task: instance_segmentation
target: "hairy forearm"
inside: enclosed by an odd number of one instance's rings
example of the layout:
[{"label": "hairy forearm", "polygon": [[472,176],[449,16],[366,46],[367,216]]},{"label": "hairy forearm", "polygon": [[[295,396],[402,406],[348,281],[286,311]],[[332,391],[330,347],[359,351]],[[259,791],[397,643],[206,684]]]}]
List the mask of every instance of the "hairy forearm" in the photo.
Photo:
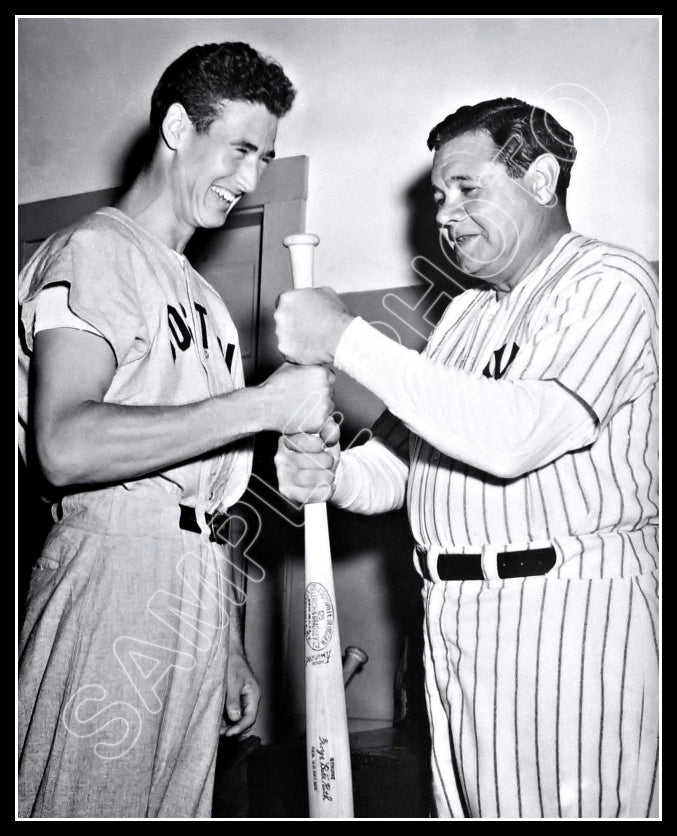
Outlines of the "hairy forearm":
[{"label": "hairy forearm", "polygon": [[36,445],[40,462],[47,478],[56,485],[96,484],[137,478],[205,454],[266,428],[266,408],[260,388],[254,387],[240,390],[208,400],[180,406],[127,406],[103,402],[85,401],[51,416],[36,414]]}]

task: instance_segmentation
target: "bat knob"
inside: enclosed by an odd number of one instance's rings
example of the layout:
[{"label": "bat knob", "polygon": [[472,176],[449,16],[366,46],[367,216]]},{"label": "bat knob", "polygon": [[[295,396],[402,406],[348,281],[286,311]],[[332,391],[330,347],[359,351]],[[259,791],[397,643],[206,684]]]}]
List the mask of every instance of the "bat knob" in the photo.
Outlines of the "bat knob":
[{"label": "bat knob", "polygon": [[365,664],[368,660],[368,656],[366,652],[360,648],[356,646],[347,646],[344,652],[347,657],[351,656],[355,657],[359,664]]},{"label": "bat knob", "polygon": [[308,246],[316,246],[321,242],[317,235],[309,233],[299,233],[287,236],[283,240],[283,246],[288,247],[301,245]]},{"label": "bat knob", "polygon": [[361,648],[354,646],[349,646],[345,648],[343,663],[343,671],[344,687],[349,681],[360,666],[364,665],[368,660],[368,655]]}]

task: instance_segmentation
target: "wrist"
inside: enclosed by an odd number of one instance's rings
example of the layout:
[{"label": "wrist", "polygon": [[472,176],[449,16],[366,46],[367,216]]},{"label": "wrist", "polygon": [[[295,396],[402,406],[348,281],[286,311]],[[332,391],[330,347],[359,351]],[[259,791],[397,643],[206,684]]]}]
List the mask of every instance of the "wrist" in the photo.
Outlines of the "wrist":
[{"label": "wrist", "polygon": [[266,424],[267,417],[273,405],[268,406],[268,402],[273,400],[268,395],[261,392],[262,386],[252,386],[243,388],[216,396],[212,402],[218,407],[215,418],[222,437],[219,447],[243,437],[253,435],[264,430],[272,428]]},{"label": "wrist", "polygon": [[330,362],[333,362],[339,345],[344,334],[351,324],[357,317],[346,310],[345,312],[338,313],[336,325],[332,330],[330,335],[328,348],[331,358]]},{"label": "wrist", "polygon": [[363,332],[364,327],[371,327],[359,316],[352,316],[350,320],[341,332],[339,339],[335,348],[333,364],[336,368],[351,374],[350,370],[345,368],[346,362],[346,358],[350,358],[353,354],[359,354],[360,336]]},{"label": "wrist", "polygon": [[354,479],[351,478],[350,458],[342,454],[339,459],[336,468],[331,499],[332,504],[340,508],[348,506],[354,497],[355,491]]},{"label": "wrist", "polygon": [[[228,640],[228,646],[231,651],[239,652],[244,657],[245,653],[239,624],[242,613],[241,614],[242,607],[238,605],[234,604],[229,607],[230,613],[230,626]],[[239,626],[235,627],[236,623]]]},{"label": "wrist", "polygon": [[281,432],[284,421],[281,416],[280,401],[279,395],[275,392],[270,384],[270,379],[264,381],[260,384],[252,388],[252,392],[256,393],[255,415],[254,424],[256,428],[254,432],[271,431]]}]

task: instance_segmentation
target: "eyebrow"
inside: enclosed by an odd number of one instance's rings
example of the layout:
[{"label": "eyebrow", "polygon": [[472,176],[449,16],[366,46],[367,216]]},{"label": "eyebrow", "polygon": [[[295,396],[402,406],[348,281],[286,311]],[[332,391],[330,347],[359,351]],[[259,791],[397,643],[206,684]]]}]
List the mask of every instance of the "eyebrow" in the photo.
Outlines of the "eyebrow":
[{"label": "eyebrow", "polygon": [[[232,142],[232,145],[246,148],[248,151],[257,152],[259,148],[251,142],[244,140]],[[268,152],[263,154],[263,158],[264,157],[271,160],[275,158],[275,152],[276,151],[272,150]]]},{"label": "eyebrow", "polygon": [[[477,181],[480,176],[458,175],[447,177],[443,177],[442,180],[445,184],[449,184],[451,182],[459,182],[461,183]],[[440,190],[438,186],[433,185],[433,189],[437,189]]]}]

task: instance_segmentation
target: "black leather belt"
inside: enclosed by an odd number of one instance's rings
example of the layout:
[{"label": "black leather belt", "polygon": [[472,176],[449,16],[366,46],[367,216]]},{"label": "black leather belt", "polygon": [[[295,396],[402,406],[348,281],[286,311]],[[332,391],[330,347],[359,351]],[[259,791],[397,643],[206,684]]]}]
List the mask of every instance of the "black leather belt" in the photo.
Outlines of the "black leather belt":
[{"label": "black leather belt", "polygon": [[[230,515],[226,512],[219,512],[213,513],[206,512],[204,517],[209,528],[209,539],[213,542],[223,544],[228,544],[229,525]],[[198,523],[195,509],[191,506],[179,505],[180,511],[179,527],[184,530],[200,534],[202,532]]]},{"label": "black leather belt", "polygon": [[[555,566],[556,556],[555,548],[551,547],[497,553],[497,568],[498,576],[503,579],[543,575]],[[439,554],[437,558],[437,574],[441,581],[482,580],[486,577],[482,568],[482,554]],[[420,569],[424,578],[430,581],[436,580],[430,574],[427,557],[427,550],[417,544],[416,549]]]}]

